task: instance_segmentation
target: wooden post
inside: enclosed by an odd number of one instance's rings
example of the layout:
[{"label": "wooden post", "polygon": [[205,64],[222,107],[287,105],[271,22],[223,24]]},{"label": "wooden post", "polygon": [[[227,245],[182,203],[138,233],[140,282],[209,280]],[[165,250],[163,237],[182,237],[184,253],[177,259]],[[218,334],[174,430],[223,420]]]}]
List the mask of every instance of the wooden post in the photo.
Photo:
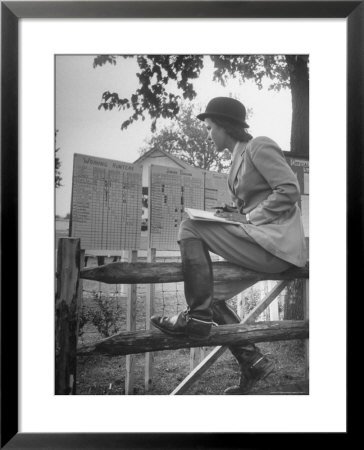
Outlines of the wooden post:
[{"label": "wooden post", "polygon": [[[126,284],[121,284],[119,285],[120,289],[120,294],[121,296],[125,296],[127,295],[127,291]],[[122,250],[121,254],[120,261],[125,262],[123,261],[127,261],[127,257],[126,252],[125,250]]]},{"label": "wooden post", "polygon": [[240,318],[240,320],[242,320],[244,316],[244,312],[245,298],[244,292],[242,292],[237,295],[237,313]]},{"label": "wooden post", "polygon": [[[304,320],[309,320],[309,280],[304,280],[303,287],[303,296]],[[309,339],[305,339],[305,379],[309,381]]]},{"label": "wooden post", "polygon": [[76,395],[76,380],[78,328],[78,315],[80,303],[79,293],[80,271],[80,239],[72,238],[60,238],[58,243],[57,262],[57,287],[55,299],[55,395]]},{"label": "wooden post", "polygon": [[[277,297],[269,306],[269,311],[270,319],[271,321],[275,321],[279,320],[279,306],[278,302],[279,296],[277,296]],[[275,284],[274,281],[269,280],[267,281],[269,289],[270,290],[271,290]]]},{"label": "wooden post", "polygon": [[[77,317],[78,317],[77,324],[77,341],[78,343],[79,329],[79,319],[83,304],[83,281],[80,277],[78,291],[79,305]],[[84,268],[86,263],[85,252],[85,250],[80,250],[80,269]]]},{"label": "wooden post", "polygon": [[190,371],[192,371],[205,357],[205,347],[197,347],[195,348],[191,348],[190,351]]},{"label": "wooden post", "polygon": [[[97,265],[99,266],[101,266],[105,265],[105,256],[98,256],[96,257],[97,261]],[[101,298],[101,294],[102,296],[101,291],[102,291],[101,282],[98,283],[99,290],[100,300]]]},{"label": "wooden post", "polygon": [[[137,290],[137,286],[138,285],[134,284],[129,285],[129,290],[127,302],[127,331],[136,331],[136,310]],[[134,355],[128,355],[126,358],[126,367],[125,390],[125,395],[132,395],[134,388],[134,379],[135,357]],[[131,250],[129,253],[129,257],[128,259],[131,264],[137,262],[138,253],[137,250]]]},{"label": "wooden post", "polygon": [[[262,320],[267,321],[271,320],[270,319],[269,308],[268,306],[263,312],[262,316]],[[266,280],[265,282],[264,280],[264,295],[266,296],[270,290],[269,281],[270,280]]]},{"label": "wooden post", "polygon": [[[146,287],[146,330],[151,330],[150,318],[154,313],[155,284],[147,284]],[[152,386],[153,372],[153,366],[154,356],[152,352],[145,354],[145,392],[148,392],[150,387]],[[148,250],[147,261],[153,263],[156,261],[156,248],[149,248]]]}]

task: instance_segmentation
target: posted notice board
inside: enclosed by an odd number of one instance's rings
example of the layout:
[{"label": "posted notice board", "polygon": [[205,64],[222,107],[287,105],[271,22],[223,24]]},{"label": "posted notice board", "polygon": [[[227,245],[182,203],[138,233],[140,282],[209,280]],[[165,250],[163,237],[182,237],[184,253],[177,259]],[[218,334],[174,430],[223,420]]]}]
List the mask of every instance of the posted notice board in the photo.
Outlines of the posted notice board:
[{"label": "posted notice board", "polygon": [[142,207],[142,168],[129,163],[80,154],[74,154],[71,212],[70,236],[81,238],[81,248],[91,250],[109,250],[138,249],[140,245]]},{"label": "posted notice board", "polygon": [[204,209],[208,211],[213,209],[214,207],[223,205],[224,204],[232,205],[232,199],[228,187],[228,174],[209,171],[205,171],[205,175],[204,202],[205,207]]},{"label": "posted notice board", "polygon": [[286,154],[285,156],[288,163],[295,174],[296,174],[298,181],[300,187],[301,197],[299,204],[301,211],[302,215],[302,219],[305,235],[307,237],[309,237],[309,160],[306,158],[289,156]]},{"label": "posted notice board", "polygon": [[179,228],[181,221],[188,217],[184,210],[185,207],[200,209],[204,209],[204,175],[203,171],[193,170],[188,170],[163,166],[151,165],[149,179],[149,247],[161,250],[173,250],[178,249],[178,245],[177,241]]}]

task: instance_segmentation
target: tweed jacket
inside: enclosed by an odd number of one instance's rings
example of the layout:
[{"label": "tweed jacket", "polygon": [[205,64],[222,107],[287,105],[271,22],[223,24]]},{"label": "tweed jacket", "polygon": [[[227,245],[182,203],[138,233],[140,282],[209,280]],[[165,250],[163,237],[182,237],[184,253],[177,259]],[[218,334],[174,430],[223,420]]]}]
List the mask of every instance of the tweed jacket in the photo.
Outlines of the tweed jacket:
[{"label": "tweed jacket", "polygon": [[239,143],[234,154],[228,180],[229,189],[233,200],[242,213],[247,214],[250,223],[241,225],[254,240],[265,249],[276,256],[299,267],[304,266],[307,260],[307,253],[304,232],[301,217],[301,212],[297,204],[300,197],[300,192],[298,180],[286,161],[283,153],[277,144],[268,137],[257,137],[246,143]]}]

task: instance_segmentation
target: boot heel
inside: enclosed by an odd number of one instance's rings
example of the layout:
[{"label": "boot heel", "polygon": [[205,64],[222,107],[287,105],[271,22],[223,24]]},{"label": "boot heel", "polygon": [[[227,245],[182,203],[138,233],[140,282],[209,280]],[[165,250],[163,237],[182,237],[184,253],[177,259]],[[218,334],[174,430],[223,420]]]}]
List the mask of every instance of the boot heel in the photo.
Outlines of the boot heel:
[{"label": "boot heel", "polygon": [[194,339],[202,339],[208,337],[210,333],[213,323],[211,322],[201,320],[189,317],[188,320],[186,328],[186,332],[189,338]]}]

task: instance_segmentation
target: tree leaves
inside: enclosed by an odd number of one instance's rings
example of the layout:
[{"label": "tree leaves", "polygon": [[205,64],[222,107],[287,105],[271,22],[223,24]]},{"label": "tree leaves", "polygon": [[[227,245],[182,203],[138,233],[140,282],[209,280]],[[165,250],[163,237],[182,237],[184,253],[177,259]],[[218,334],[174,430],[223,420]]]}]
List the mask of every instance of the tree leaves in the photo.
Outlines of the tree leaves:
[{"label": "tree leaves", "polygon": [[[120,110],[132,109],[130,116],[122,124],[121,128],[125,129],[140,117],[144,118],[143,114],[146,110],[152,119],[152,131],[155,131],[158,118],[166,118],[175,116],[179,111],[181,99],[193,101],[197,94],[193,86],[192,80],[197,79],[203,67],[203,55],[140,55],[135,58],[140,69],[136,75],[139,81],[139,87],[130,99],[122,98],[116,93],[104,92],[98,109],[111,110],[116,107]],[[263,89],[263,80],[268,79],[272,81],[268,88],[278,90],[290,87],[290,68],[285,55],[211,55],[210,57],[214,64],[213,79],[225,86],[229,78],[237,78],[243,81],[248,80],[253,80],[259,89]],[[108,63],[116,65],[116,55],[99,55],[94,60],[94,67]],[[182,97],[169,91],[173,84],[181,91]],[[123,58],[132,57],[131,55],[127,55]]]},{"label": "tree leaves", "polygon": [[[169,86],[173,83],[182,91],[182,95],[184,99],[191,100],[197,95],[190,80],[198,77],[203,66],[203,57],[192,55],[141,55],[136,57],[136,61],[140,69],[136,75],[139,81],[139,86],[135,93],[133,93],[130,99],[124,98],[120,98],[118,94],[107,91],[103,93],[101,102],[98,109],[111,110],[116,107],[120,110],[132,109],[132,114],[121,124],[121,129],[125,129],[140,118],[145,119],[144,112],[147,111],[152,120],[151,130],[155,131],[158,118],[166,118],[175,116],[179,112],[181,96],[168,91]],[[103,65],[107,63],[116,64],[116,56],[100,55],[94,59],[94,67]]]},{"label": "tree leaves", "polygon": [[141,155],[152,149],[161,149],[176,156],[185,162],[192,166],[208,170],[212,170],[220,172],[227,172],[230,165],[230,154],[227,152],[222,154],[216,151],[215,147],[211,142],[207,140],[207,133],[202,122],[196,118],[196,113],[192,105],[188,103],[182,103],[178,114],[173,121],[154,134],[141,151]]},{"label": "tree leaves", "polygon": [[98,66],[102,66],[107,63],[109,63],[113,65],[116,65],[116,56],[110,55],[100,55],[96,57],[95,56],[93,64],[93,68],[95,68]]},{"label": "tree leaves", "polygon": [[237,78],[243,81],[252,80],[255,82],[259,89],[263,89],[263,80],[268,79],[272,81],[268,88],[269,89],[279,90],[283,88],[290,88],[290,74],[285,55],[246,55],[242,56],[230,55],[212,55],[211,58],[214,63],[214,71],[213,78],[224,85],[229,77]]},{"label": "tree leaves", "polygon": [[[61,166],[61,162],[59,157],[55,155],[55,184],[55,188],[59,188],[59,187],[63,186],[61,183],[62,180],[60,168]],[[55,130],[55,154],[60,150],[60,147],[57,147],[56,141],[58,132],[60,130],[56,129],[58,130]]]},{"label": "tree leaves", "polygon": [[[129,116],[121,125],[122,130],[127,128],[140,118],[144,120],[147,113],[152,120],[151,129],[154,133],[159,118],[173,118],[179,113],[181,102],[185,100],[192,101],[197,95],[192,82],[199,77],[204,64],[204,57],[199,55],[125,55],[122,58],[134,58],[139,68],[137,75],[139,86],[130,98],[120,98],[117,93],[104,92],[99,109],[110,110],[117,108],[121,110],[131,110]],[[308,55],[210,55],[214,68],[212,76],[214,81],[219,81],[224,87],[230,78],[235,78],[241,81],[252,80],[260,90],[268,84],[268,90],[278,91],[289,88],[294,95],[296,90],[307,113],[303,117],[294,101],[292,107],[293,123],[302,130],[302,134],[292,130],[292,134],[299,136],[299,142],[294,138],[291,143],[292,150],[303,154],[308,153],[308,102],[308,89],[301,88],[302,84],[294,83],[294,79],[304,75],[308,84]],[[115,65],[117,60],[116,55],[100,55],[94,58],[94,67],[101,66],[107,63]]]}]

